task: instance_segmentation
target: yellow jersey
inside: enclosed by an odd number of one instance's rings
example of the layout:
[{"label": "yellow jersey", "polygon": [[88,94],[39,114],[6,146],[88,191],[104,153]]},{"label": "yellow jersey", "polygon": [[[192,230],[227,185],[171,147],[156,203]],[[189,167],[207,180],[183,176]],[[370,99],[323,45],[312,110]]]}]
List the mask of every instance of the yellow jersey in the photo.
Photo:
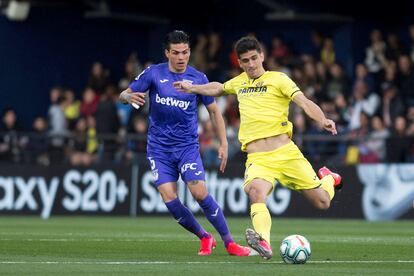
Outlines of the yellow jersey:
[{"label": "yellow jersey", "polygon": [[241,149],[245,152],[247,143],[263,138],[270,137],[285,133],[292,137],[292,124],[288,119],[288,113],[290,101],[301,92],[297,85],[284,73],[271,71],[267,71],[257,79],[250,79],[245,72],[234,78],[224,83],[224,94],[236,94],[239,102],[240,120],[239,139],[242,145]]}]

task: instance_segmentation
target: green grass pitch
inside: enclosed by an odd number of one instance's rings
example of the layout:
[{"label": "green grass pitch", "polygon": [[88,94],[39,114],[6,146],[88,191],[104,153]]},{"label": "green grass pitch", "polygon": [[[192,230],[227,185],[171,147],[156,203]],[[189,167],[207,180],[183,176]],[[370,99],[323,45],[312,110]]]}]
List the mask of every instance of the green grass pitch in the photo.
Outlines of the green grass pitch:
[{"label": "green grass pitch", "polygon": [[[0,275],[168,275],[331,275],[414,275],[414,221],[377,222],[373,223],[360,220],[290,219],[273,218],[272,237],[274,256],[270,261],[264,261],[259,256],[241,257],[227,256],[221,241],[211,256],[197,257],[199,241],[183,229],[170,217],[134,218],[104,217],[53,217],[48,220],[42,220],[36,217],[12,217],[2,216],[0,220]],[[304,265],[285,265],[279,256],[279,244],[283,237],[296,233],[306,236],[311,243],[312,253],[310,261]],[[246,218],[232,218],[227,221],[236,240],[244,245],[244,229],[250,226],[250,220]],[[219,240],[219,236],[204,218],[200,218],[201,224]]]}]

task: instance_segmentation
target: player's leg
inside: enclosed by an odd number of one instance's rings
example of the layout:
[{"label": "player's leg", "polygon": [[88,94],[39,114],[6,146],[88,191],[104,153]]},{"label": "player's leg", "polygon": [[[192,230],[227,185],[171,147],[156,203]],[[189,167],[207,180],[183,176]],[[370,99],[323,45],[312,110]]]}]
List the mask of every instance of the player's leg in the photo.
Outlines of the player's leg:
[{"label": "player's leg", "polygon": [[[278,179],[281,183],[293,190],[295,190],[303,194],[304,196],[315,208],[325,210],[330,207],[330,203],[335,193],[335,189],[336,181],[331,172],[326,167],[323,171],[325,174],[319,179],[308,160],[303,155],[293,142],[283,148],[283,152],[279,152],[285,155],[289,159],[279,165],[282,177]],[[335,174],[336,176],[341,177],[339,175]]]},{"label": "player's leg", "polygon": [[154,183],[158,190],[168,210],[178,223],[184,228],[194,234],[201,239],[208,237],[211,235],[205,231],[195,218],[191,211],[185,206],[181,202],[177,195],[177,189],[176,182],[178,178],[178,173],[176,169],[176,165],[169,161],[172,160],[156,159],[149,156],[150,165],[154,179]]},{"label": "player's leg", "polygon": [[319,187],[312,189],[306,189],[301,191],[305,198],[315,207],[319,209],[325,210],[330,207],[330,203],[333,198],[335,194],[335,190],[341,189],[342,185],[341,182],[341,175],[331,172],[327,167],[323,167],[318,171],[318,175],[320,179],[321,183]]},{"label": "player's leg", "polygon": [[270,234],[272,221],[270,213],[266,205],[266,198],[273,188],[273,184],[263,179],[256,178],[246,185],[245,185],[244,189],[250,200],[250,214],[254,230],[250,229],[246,229],[246,240],[250,247],[257,251],[262,258],[269,259],[272,257],[272,250],[270,244]]},{"label": "player's leg", "polygon": [[163,184],[162,184],[157,187],[166,206],[169,211],[178,223],[187,230],[194,234],[201,239],[205,238],[210,236],[202,227],[195,218],[191,211],[185,206],[181,202],[177,195],[176,184],[175,182],[168,182]]},{"label": "player's leg", "polygon": [[[214,227],[220,235],[224,243],[225,247],[230,255],[241,256],[248,256],[250,253],[250,248],[241,246],[234,242],[233,238],[229,229],[225,218],[222,210],[218,204],[214,199],[208,192],[205,185],[204,181],[198,180],[192,180],[187,182],[188,187],[193,196],[198,202],[204,213],[206,217],[209,221]],[[206,249],[200,251],[205,251],[206,255],[209,252],[208,247]]]},{"label": "player's leg", "polygon": [[[204,181],[205,177],[205,173],[198,147],[194,147],[193,149],[187,149],[185,153],[182,157],[182,161],[180,163],[180,167],[182,179],[187,183],[188,188],[193,196],[197,201],[202,209],[204,214],[220,235],[229,254],[240,256],[247,256],[250,252],[249,248],[240,246],[234,242],[222,210],[218,204],[208,192]],[[206,254],[211,253],[207,248]]]}]

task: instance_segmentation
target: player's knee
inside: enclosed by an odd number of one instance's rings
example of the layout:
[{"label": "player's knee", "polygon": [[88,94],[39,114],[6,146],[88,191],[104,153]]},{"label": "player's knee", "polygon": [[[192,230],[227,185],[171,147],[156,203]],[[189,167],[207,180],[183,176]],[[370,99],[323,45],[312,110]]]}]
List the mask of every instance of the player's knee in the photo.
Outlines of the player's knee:
[{"label": "player's knee", "polygon": [[195,200],[200,201],[204,200],[208,195],[208,194],[207,190],[202,189],[198,189],[198,190],[191,191],[192,195]]},{"label": "player's knee", "polygon": [[321,210],[325,210],[329,209],[330,205],[330,200],[323,199],[319,199],[321,200],[316,201],[315,206],[316,208]]},{"label": "player's knee", "polygon": [[252,186],[247,192],[251,203],[256,203],[265,202],[266,198],[266,194],[260,189],[254,186]]},{"label": "player's knee", "polygon": [[162,198],[164,202],[169,202],[177,198],[177,194],[175,192],[169,191],[163,191],[161,190],[159,191]]}]

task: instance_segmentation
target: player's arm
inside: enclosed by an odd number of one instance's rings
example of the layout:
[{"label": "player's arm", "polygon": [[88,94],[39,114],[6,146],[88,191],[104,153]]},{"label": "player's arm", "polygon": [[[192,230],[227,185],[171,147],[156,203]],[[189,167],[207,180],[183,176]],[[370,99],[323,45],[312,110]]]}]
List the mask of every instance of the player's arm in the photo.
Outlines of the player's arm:
[{"label": "player's arm", "polygon": [[220,96],[222,95],[224,91],[224,87],[222,83],[216,82],[210,82],[206,84],[194,85],[184,81],[177,81],[179,82],[174,82],[173,85],[178,91],[183,92],[190,94],[194,94],[192,93],[208,96]]},{"label": "player's arm", "polygon": [[331,120],[326,118],[323,112],[318,105],[317,105],[312,101],[307,98],[303,93],[298,93],[293,99],[294,102],[303,109],[308,116],[317,122],[326,130],[330,132],[332,133],[330,134],[336,135],[337,133],[335,122]]},{"label": "player's arm", "polygon": [[136,104],[142,107],[145,103],[145,93],[141,91],[147,91],[150,87],[152,82],[153,76],[153,67],[149,66],[143,71],[131,82],[126,90],[122,91],[119,97],[120,101],[126,104]]},{"label": "player's arm", "polygon": [[210,117],[210,118],[218,136],[220,141],[220,146],[218,150],[218,157],[221,161],[220,166],[220,172],[224,172],[227,163],[228,155],[228,144],[227,140],[224,120],[220,111],[215,101],[207,106],[206,107],[209,113]]},{"label": "player's arm", "polygon": [[140,105],[138,106],[143,106],[145,103],[145,93],[139,92],[135,92],[130,88],[125,89],[127,90],[122,91],[119,97],[119,99],[122,103],[126,104],[130,104],[134,103]]}]

